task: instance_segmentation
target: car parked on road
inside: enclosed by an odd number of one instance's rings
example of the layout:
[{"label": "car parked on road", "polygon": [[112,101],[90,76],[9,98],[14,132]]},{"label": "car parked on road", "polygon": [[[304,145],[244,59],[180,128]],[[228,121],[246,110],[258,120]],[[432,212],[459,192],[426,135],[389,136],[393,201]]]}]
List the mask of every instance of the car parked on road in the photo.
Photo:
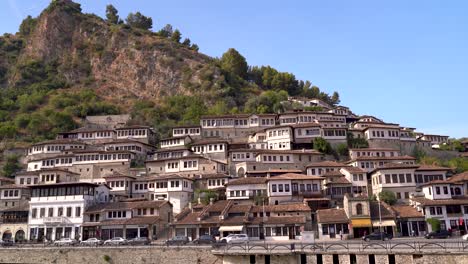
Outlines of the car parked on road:
[{"label": "car parked on road", "polygon": [[145,237],[138,237],[128,240],[128,244],[131,245],[149,245],[150,243],[150,242],[149,238]]},{"label": "car parked on road", "polygon": [[103,243],[103,241],[96,238],[90,238],[86,240],[80,242],[80,245],[85,246],[95,246],[102,245]]},{"label": "car parked on road", "polygon": [[435,231],[427,233],[425,236],[425,238],[430,239],[438,238],[441,239],[441,238],[443,239],[451,237],[451,233],[449,231],[445,230],[438,230],[440,231]]},{"label": "car parked on road", "polygon": [[216,243],[216,239],[213,237],[209,235],[203,235],[193,241],[194,244],[212,244]]},{"label": "car parked on road", "polygon": [[165,242],[166,245],[184,245],[188,243],[189,243],[189,238],[185,236],[174,236],[174,237],[170,239]]},{"label": "car parked on road", "polygon": [[222,238],[220,241],[222,243],[244,243],[249,241],[247,234],[231,234],[227,236]]},{"label": "car parked on road", "polygon": [[463,240],[468,241],[468,234],[466,234],[462,236],[462,238]]},{"label": "car parked on road", "polygon": [[79,243],[77,242],[79,241],[69,238],[61,238],[61,239],[54,241],[53,245],[56,246],[73,246]]},{"label": "car parked on road", "polygon": [[107,240],[104,243],[104,245],[114,246],[127,245],[128,243],[129,242],[125,239],[121,237],[114,237],[114,238]]},{"label": "car parked on road", "polygon": [[386,241],[391,239],[394,237],[390,234],[388,234],[384,232],[375,232],[368,235],[363,236],[362,239],[362,240],[366,241],[375,240],[382,240]]},{"label": "car parked on road", "polygon": [[12,240],[1,240],[0,238],[0,246],[5,247],[13,246],[13,244],[14,244]]}]

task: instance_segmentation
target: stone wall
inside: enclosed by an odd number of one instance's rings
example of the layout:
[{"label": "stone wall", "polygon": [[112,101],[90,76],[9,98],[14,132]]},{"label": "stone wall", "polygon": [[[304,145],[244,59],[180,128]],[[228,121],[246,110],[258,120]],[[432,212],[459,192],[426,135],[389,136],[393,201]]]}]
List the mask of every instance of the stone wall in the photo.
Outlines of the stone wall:
[{"label": "stone wall", "polygon": [[178,248],[165,248],[156,247],[152,248],[31,248],[19,249],[9,248],[11,249],[0,248],[0,263],[39,263],[44,264],[48,263],[63,264],[85,263],[90,264],[107,264],[105,263],[116,264],[168,263],[187,264],[221,264],[223,259],[212,254],[210,249],[192,248],[176,249]]},{"label": "stone wall", "polygon": [[[0,263],[39,263],[44,264],[48,263],[63,264],[85,263],[90,264],[104,264],[108,263],[115,264],[166,263],[189,264],[249,264],[253,258],[257,264],[261,264],[265,263],[267,257],[264,255],[212,255],[210,248],[193,248],[185,247],[182,249],[174,247],[173,248],[159,247],[146,248],[140,247],[128,248],[39,248],[0,248]],[[427,254],[423,255],[405,254],[394,256],[395,264],[434,264],[438,263],[451,264],[468,263],[468,254],[458,253],[449,253],[445,254]],[[304,256],[297,254],[293,255],[289,254],[273,254],[268,257],[271,264],[302,264],[304,260],[308,264],[318,264],[317,255],[311,254]],[[349,254],[338,254],[334,258],[333,254],[324,254],[320,256],[323,264],[333,264],[335,258],[341,264],[370,264],[369,255],[365,254],[357,254],[353,256],[353,262]],[[390,257],[386,254],[376,254],[373,257],[376,264],[390,264]]]}]

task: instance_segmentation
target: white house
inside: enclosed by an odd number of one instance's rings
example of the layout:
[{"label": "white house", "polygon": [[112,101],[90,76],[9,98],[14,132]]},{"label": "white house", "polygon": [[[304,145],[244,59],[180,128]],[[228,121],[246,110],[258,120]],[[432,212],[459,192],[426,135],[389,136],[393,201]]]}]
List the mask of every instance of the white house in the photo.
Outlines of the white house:
[{"label": "white house", "polygon": [[74,238],[78,238],[82,236],[81,227],[83,223],[83,212],[90,206],[99,203],[103,203],[108,201],[109,189],[106,185],[98,185],[90,183],[78,182],[76,183],[65,183],[38,185],[34,185],[30,187],[32,192],[31,197],[28,223],[30,231],[30,239],[41,241],[45,238],[50,241],[59,239],[63,237]]}]

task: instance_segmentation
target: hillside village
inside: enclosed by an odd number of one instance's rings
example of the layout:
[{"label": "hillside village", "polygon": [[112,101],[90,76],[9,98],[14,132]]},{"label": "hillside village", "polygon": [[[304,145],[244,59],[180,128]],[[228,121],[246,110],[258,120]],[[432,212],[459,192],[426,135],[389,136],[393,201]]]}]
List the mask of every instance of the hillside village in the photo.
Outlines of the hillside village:
[{"label": "hillside village", "polygon": [[[294,240],[312,231],[316,239],[331,240],[359,238],[381,228],[394,236],[422,236],[435,228],[431,223],[437,218],[441,229],[451,230],[453,234],[464,234],[468,227],[468,172],[456,174],[448,167],[418,164],[412,154],[416,149],[430,153],[443,152],[438,149],[449,141],[449,136],[425,134],[413,128],[387,122],[375,116],[358,116],[345,106],[332,106],[319,99],[289,97],[288,103],[300,104],[306,107],[320,107],[321,111],[291,111],[279,114],[246,114],[201,116],[200,124],[173,127],[171,138],[159,138],[152,127],[132,123],[130,115],[87,116],[82,127],[58,134],[56,139],[32,144],[21,158],[25,169],[16,173],[13,178],[0,177],[0,238],[4,240],[25,241],[51,241],[66,237],[82,240],[95,237],[101,239],[147,237],[153,240],[165,240],[174,236],[187,236],[191,241],[203,235],[211,235],[219,239],[233,233],[246,233],[251,240]],[[349,143],[350,137],[367,143],[357,148],[350,147],[345,156],[320,152],[319,144],[332,147]]]}]

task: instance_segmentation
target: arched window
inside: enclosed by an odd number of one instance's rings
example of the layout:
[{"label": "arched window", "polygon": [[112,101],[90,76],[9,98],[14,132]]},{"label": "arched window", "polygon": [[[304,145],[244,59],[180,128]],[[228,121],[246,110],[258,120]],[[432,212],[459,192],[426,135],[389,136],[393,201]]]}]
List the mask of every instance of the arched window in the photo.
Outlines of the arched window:
[{"label": "arched window", "polygon": [[356,206],[356,214],[358,215],[362,215],[363,213],[362,204],[358,203]]}]

